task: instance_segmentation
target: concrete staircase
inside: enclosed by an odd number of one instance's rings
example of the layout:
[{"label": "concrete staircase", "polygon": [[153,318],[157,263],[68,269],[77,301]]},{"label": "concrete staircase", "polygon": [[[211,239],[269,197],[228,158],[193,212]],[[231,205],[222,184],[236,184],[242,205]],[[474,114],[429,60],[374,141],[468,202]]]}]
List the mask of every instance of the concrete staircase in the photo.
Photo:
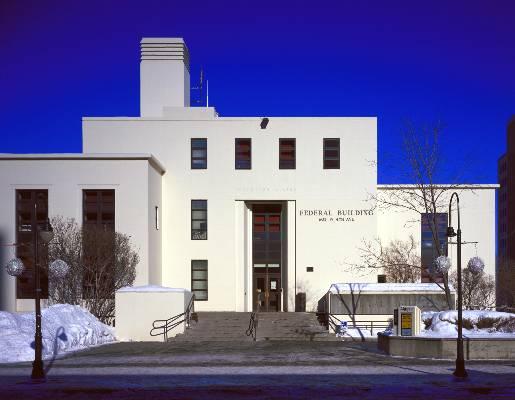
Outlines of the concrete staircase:
[{"label": "concrete staircase", "polygon": [[[320,325],[314,313],[274,312],[270,313],[259,313],[258,319],[257,340],[269,340],[332,341],[337,340],[333,334],[329,334],[325,327]],[[168,341],[187,342],[228,341],[240,342],[245,341],[251,342],[253,338],[246,335],[251,314],[247,312],[198,312],[198,323],[192,322],[191,327],[182,334],[180,334]]]}]

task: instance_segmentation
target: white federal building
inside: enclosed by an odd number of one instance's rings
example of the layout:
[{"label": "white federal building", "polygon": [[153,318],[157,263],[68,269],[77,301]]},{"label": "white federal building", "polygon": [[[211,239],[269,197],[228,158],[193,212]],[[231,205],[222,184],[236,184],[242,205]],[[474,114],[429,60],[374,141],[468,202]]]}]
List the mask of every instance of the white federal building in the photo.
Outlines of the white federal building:
[{"label": "white federal building", "polygon": [[[84,117],[82,125],[83,154],[0,154],[0,237],[2,266],[17,254],[28,268],[20,278],[10,277],[2,267],[0,274],[0,310],[23,311],[33,308],[34,285],[31,247],[32,235],[36,224],[54,216],[70,217],[84,224],[106,225],[130,236],[140,256],[135,285],[157,285],[186,288],[196,294],[196,310],[250,311],[255,308],[259,291],[264,293],[264,311],[293,311],[296,292],[307,293],[308,310],[336,282],[378,282],[380,271],[356,274],[348,266],[359,261],[361,242],[379,237],[386,243],[394,239],[406,240],[412,234],[419,243],[420,251],[424,243],[423,227],[419,215],[398,211],[378,212],[370,199],[380,191],[397,190],[397,185],[377,185],[377,119],[373,117],[222,117],[211,107],[190,107],[189,51],[182,38],[144,38],[141,42],[140,84],[141,115],[137,117]],[[463,240],[478,243],[463,248],[463,260],[477,254],[484,259],[488,273],[495,274],[495,185],[461,186],[460,199]]]}]

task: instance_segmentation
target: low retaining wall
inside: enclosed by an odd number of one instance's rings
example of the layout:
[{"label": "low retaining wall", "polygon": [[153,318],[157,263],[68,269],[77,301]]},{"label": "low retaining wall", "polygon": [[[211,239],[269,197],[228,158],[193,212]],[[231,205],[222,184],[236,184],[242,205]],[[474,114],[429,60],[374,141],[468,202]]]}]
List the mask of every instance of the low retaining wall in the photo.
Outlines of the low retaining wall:
[{"label": "low retaining wall", "polygon": [[[456,338],[438,338],[416,337],[389,336],[380,333],[378,336],[378,349],[383,351],[392,356],[401,356],[423,358],[452,359],[456,359]],[[463,338],[464,344],[464,356],[466,360],[499,359],[515,359],[515,338],[500,338]]]}]

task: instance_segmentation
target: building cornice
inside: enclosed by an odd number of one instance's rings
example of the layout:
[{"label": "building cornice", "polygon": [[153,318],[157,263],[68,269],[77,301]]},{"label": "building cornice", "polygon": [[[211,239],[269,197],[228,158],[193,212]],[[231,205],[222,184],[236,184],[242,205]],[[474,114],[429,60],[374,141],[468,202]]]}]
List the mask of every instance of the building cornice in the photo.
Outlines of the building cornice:
[{"label": "building cornice", "polygon": [[72,160],[125,160],[130,161],[141,160],[145,160],[162,175],[167,171],[162,164],[152,154],[146,153],[130,153],[126,154],[120,153],[52,153],[30,154],[22,154],[0,153],[0,160],[9,161],[21,160],[26,161],[31,161]]}]

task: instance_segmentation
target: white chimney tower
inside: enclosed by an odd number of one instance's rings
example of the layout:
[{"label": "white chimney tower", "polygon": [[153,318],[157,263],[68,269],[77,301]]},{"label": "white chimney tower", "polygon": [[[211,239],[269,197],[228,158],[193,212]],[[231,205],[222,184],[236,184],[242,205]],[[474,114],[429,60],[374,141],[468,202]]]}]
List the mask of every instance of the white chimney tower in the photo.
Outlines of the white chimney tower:
[{"label": "white chimney tower", "polygon": [[140,86],[140,117],[163,117],[163,107],[190,107],[190,84],[189,61],[189,52],[183,38],[142,38],[141,43]]}]

